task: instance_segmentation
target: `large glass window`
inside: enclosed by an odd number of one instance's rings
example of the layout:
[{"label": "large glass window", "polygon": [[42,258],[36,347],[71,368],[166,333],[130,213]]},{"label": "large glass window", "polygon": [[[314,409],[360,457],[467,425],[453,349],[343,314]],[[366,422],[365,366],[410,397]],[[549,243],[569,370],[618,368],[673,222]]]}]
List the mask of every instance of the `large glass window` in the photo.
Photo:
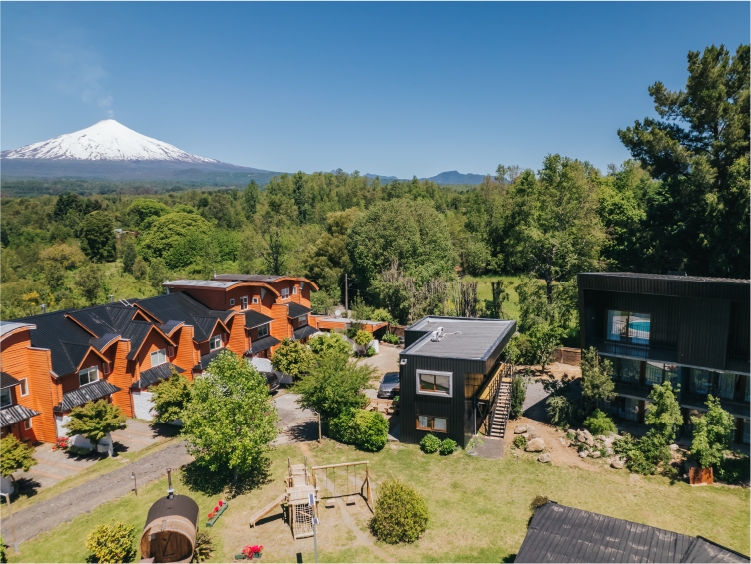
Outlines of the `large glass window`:
[{"label": "large glass window", "polygon": [[750,427],[751,427],[750,423],[748,419],[743,419],[743,427],[742,442],[745,444],[749,444],[750,441],[751,443],[750,431]]},{"label": "large glass window", "polygon": [[664,367],[664,382],[670,382],[673,388],[676,389],[679,383],[679,368],[677,365],[667,364]]},{"label": "large glass window", "polygon": [[267,323],[266,325],[260,326],[258,329],[258,336],[259,338],[267,336],[269,333],[269,326]]},{"label": "large glass window", "polygon": [[308,316],[307,315],[303,315],[298,318],[298,327],[306,325],[307,323]]},{"label": "large glass window", "polygon": [[435,372],[430,372],[418,371],[419,393],[425,393],[438,394],[450,396],[451,394],[451,373]]},{"label": "large glass window", "polygon": [[12,401],[10,387],[5,389],[0,390],[0,407],[4,408],[11,405]]},{"label": "large glass window", "polygon": [[641,361],[630,359],[621,359],[621,381],[627,383],[638,384],[640,379],[640,367]]},{"label": "large glass window", "polygon": [[650,314],[629,312],[617,310],[608,310],[608,316],[607,339],[615,341],[624,341],[643,344],[649,344],[650,328]]},{"label": "large glass window", "polygon": [[638,416],[639,400],[634,399],[630,398],[625,398],[625,411],[624,418],[630,421],[638,421]]},{"label": "large glass window", "polygon": [[87,368],[79,371],[79,377],[80,385],[83,386],[95,382],[99,379],[98,374],[98,367],[94,366],[94,367]]},{"label": "large glass window", "polygon": [[749,402],[751,398],[751,377],[747,376],[746,377],[745,402]]},{"label": "large glass window", "polygon": [[161,349],[151,353],[150,358],[151,356],[151,366],[154,367],[163,364],[167,362],[166,349]]},{"label": "large glass window", "polygon": [[663,376],[663,363],[646,362],[645,381],[646,385],[650,386],[657,385],[661,385]]},{"label": "large glass window", "polygon": [[691,367],[690,372],[689,389],[691,393],[707,395],[711,390],[712,374],[707,370],[692,368]]},{"label": "large glass window", "polygon": [[213,351],[222,348],[223,344],[222,343],[222,339],[221,335],[216,335],[210,339],[210,350]]},{"label": "large glass window", "polygon": [[718,373],[718,394],[720,398],[731,399],[734,397],[735,388],[738,375],[730,373]]},{"label": "large glass window", "polygon": [[447,419],[443,418],[427,416],[418,416],[417,421],[417,428],[427,430],[431,430],[441,432],[447,432]]}]

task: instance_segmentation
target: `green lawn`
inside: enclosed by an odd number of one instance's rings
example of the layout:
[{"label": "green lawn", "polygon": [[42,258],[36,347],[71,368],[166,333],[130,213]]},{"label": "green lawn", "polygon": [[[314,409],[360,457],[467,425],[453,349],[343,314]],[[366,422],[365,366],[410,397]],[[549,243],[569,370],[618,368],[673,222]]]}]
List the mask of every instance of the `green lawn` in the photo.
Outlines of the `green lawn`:
[{"label": "green lawn", "polygon": [[478,282],[478,298],[481,300],[492,300],[492,291],[491,282],[500,279],[504,281],[504,287],[509,296],[509,301],[504,303],[503,306],[505,317],[511,319],[518,319],[519,311],[518,296],[515,289],[516,284],[521,280],[521,276],[505,276],[489,275],[480,277],[466,276],[461,279],[465,282]]},{"label": "green lawn", "polygon": [[[212,531],[216,546],[213,562],[230,562],[245,544],[261,544],[266,547],[264,559],[274,562],[295,562],[299,554],[303,561],[313,562],[312,539],[294,541],[278,510],[253,529],[248,526],[248,516],[282,493],[288,455],[298,464],[307,454],[309,466],[368,459],[375,484],[394,477],[412,485],[427,498],[431,519],[427,533],[413,545],[390,546],[373,540],[366,527],[370,512],[365,508],[353,512],[322,508],[318,547],[320,561],[471,562],[503,561],[516,554],[525,534],[531,498],[539,494],[566,505],[691,535],[700,535],[749,555],[749,490],[718,485],[694,489],[683,482],[673,484],[661,477],[635,477],[626,472],[593,466],[592,470],[540,464],[524,453],[517,462],[510,456],[501,460],[487,460],[466,455],[463,450],[449,457],[424,454],[414,445],[388,445],[379,453],[364,453],[325,439],[323,444],[287,445],[274,450],[269,482],[231,501],[230,506]],[[101,506],[22,545],[21,555],[11,555],[11,562],[82,562],[85,558],[84,538],[95,525],[115,517],[137,525],[139,536],[149,507],[166,489],[165,478],[140,489],[137,497],[132,494]],[[176,492],[188,494],[199,503],[201,529],[208,511],[223,497],[188,491],[178,473]],[[345,479],[340,469],[339,480]]]}]

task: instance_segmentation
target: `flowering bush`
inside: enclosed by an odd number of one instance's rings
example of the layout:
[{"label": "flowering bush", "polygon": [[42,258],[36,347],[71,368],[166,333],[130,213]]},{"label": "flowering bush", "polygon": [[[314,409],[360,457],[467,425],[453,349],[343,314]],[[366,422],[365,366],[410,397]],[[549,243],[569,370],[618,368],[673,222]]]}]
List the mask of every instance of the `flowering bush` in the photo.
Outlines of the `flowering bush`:
[{"label": "flowering bush", "polygon": [[255,557],[262,557],[262,551],[264,547],[261,545],[254,545],[252,546],[245,546],[242,551],[243,556],[247,559],[251,559],[251,560]]},{"label": "flowering bush", "polygon": [[223,501],[219,501],[218,505],[208,514],[209,519],[213,519],[218,513],[220,509],[224,504],[224,502]]},{"label": "flowering bush", "polygon": [[136,535],[135,531],[136,526],[113,520],[110,524],[104,524],[96,526],[87,537],[85,544],[86,548],[91,551],[96,562],[103,563],[125,563],[132,562],[135,558],[137,553],[135,545]]},{"label": "flowering bush", "polygon": [[68,449],[69,445],[69,437],[65,436],[61,437],[58,437],[56,441],[54,446],[51,448],[54,450],[64,450]]}]

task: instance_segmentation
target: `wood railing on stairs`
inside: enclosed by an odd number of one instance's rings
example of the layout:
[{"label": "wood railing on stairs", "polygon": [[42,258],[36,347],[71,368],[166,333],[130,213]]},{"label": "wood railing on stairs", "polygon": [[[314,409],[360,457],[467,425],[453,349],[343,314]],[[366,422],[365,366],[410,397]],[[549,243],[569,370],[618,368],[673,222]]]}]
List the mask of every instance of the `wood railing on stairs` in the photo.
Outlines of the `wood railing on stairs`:
[{"label": "wood railing on stairs", "polygon": [[491,383],[494,387],[489,418],[486,428],[488,435],[492,435],[493,426],[496,421],[496,417],[508,418],[510,406],[510,396],[505,409],[505,413],[499,413],[500,401],[500,394],[503,387],[503,383],[504,379],[511,379],[513,383],[514,372],[514,365],[504,363],[500,366],[493,383]]}]

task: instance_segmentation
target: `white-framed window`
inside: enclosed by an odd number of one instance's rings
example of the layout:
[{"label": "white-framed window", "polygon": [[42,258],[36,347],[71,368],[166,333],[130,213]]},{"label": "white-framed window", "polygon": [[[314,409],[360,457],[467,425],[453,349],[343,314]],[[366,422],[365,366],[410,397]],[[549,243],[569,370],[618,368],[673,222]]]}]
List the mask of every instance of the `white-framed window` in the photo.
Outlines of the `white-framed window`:
[{"label": "white-framed window", "polygon": [[20,395],[23,397],[29,395],[28,383],[26,378],[24,378],[19,380],[20,384]]},{"label": "white-framed window", "polygon": [[452,397],[452,372],[446,372],[423,370],[418,369],[416,374],[417,382],[417,393],[419,394],[443,396],[448,397]]},{"label": "white-framed window", "polygon": [[254,296],[252,299],[252,303],[254,304],[258,304],[259,302],[259,300],[257,296]]},{"label": "white-framed window", "polygon": [[308,317],[307,314],[299,317],[298,318],[298,327],[301,326],[306,325]]},{"label": "white-framed window", "polygon": [[263,325],[258,328],[258,336],[259,338],[267,336],[269,333],[269,324],[265,324],[267,325]]},{"label": "white-framed window", "polygon": [[248,309],[248,296],[244,296],[240,298],[241,302],[241,309],[244,310]]},{"label": "white-framed window", "polygon": [[216,335],[210,339],[210,350],[213,351],[222,348],[223,344],[221,335]]},{"label": "white-framed window", "polygon": [[443,418],[428,416],[417,416],[417,428],[419,429],[435,431],[442,432],[447,432],[447,419]]},{"label": "white-framed window", "polygon": [[296,295],[297,295],[297,285],[294,285],[292,289],[293,294]]},{"label": "white-framed window", "polygon": [[230,306],[234,306],[235,304],[235,300],[234,298],[230,298]]},{"label": "white-framed window", "polygon": [[82,386],[95,382],[99,380],[99,371],[97,366],[93,366],[79,371],[79,380],[80,386]]},{"label": "white-framed window", "polygon": [[31,418],[24,421],[24,430],[30,430],[33,426],[33,422]]},{"label": "white-framed window", "polygon": [[0,407],[4,408],[11,405],[12,403],[11,391],[9,387],[4,389],[0,390]]},{"label": "white-framed window", "polygon": [[151,353],[151,366],[154,367],[163,364],[167,362],[167,357],[165,349],[161,349]]},{"label": "white-framed window", "polygon": [[289,297],[289,288],[282,288],[281,291],[281,298],[284,299],[288,299]]}]

